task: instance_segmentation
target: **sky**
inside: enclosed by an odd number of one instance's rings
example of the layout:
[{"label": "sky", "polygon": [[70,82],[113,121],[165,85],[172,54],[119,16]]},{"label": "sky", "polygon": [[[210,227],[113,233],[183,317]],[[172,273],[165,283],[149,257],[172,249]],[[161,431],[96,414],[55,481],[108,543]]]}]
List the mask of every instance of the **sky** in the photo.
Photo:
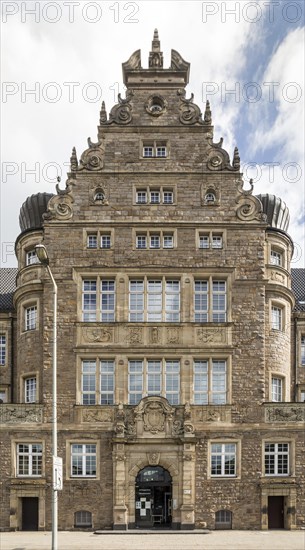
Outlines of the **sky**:
[{"label": "sky", "polygon": [[73,145],[77,148],[78,158],[87,147],[87,137],[96,142],[100,105],[105,100],[108,113],[117,100],[117,93],[124,95],[121,66],[136,49],[141,49],[142,66],[147,67],[154,29],[158,27],[165,67],[169,67],[171,48],[176,50],[192,65],[186,98],[194,92],[194,101],[204,112],[205,100],[209,99],[213,115],[214,141],[224,138],[223,146],[232,157],[234,147],[238,146],[241,158],[241,170],[247,183],[252,176],[254,183],[254,194],[269,193],[281,197],[290,209],[289,233],[294,243],[295,252],[291,267],[305,267],[304,116],[304,0],[160,1],[68,1],[31,2],[1,1],[1,188],[0,197],[1,219],[1,267],[16,267],[14,243],[20,231],[18,219],[21,205],[34,192],[55,192],[56,177],[61,175],[63,188]]}]

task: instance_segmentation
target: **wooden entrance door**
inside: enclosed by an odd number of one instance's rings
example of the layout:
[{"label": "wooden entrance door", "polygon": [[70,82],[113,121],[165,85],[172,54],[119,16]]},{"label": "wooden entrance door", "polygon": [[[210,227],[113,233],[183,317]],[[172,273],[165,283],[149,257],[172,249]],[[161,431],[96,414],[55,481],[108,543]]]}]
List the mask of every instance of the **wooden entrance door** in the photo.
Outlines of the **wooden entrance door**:
[{"label": "wooden entrance door", "polygon": [[22,497],[22,530],[27,531],[38,531],[38,497]]},{"label": "wooden entrance door", "polygon": [[284,496],[268,496],[268,529],[284,529]]}]

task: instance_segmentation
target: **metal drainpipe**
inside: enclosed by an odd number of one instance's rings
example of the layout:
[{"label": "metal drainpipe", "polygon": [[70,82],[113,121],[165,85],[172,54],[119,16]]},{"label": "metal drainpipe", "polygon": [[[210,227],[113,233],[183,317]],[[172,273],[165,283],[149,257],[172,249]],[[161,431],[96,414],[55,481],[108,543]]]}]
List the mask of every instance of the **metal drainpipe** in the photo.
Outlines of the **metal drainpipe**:
[{"label": "metal drainpipe", "polygon": [[294,340],[295,350],[295,380],[294,399],[296,403],[297,401],[298,395],[297,372],[298,374],[298,347],[297,328],[297,319],[295,316],[294,321],[294,326],[295,336]]},{"label": "metal drainpipe", "polygon": [[12,313],[10,313],[11,321],[11,355],[10,359],[11,373],[11,392],[10,398],[12,404],[14,401],[14,351],[14,318]]}]

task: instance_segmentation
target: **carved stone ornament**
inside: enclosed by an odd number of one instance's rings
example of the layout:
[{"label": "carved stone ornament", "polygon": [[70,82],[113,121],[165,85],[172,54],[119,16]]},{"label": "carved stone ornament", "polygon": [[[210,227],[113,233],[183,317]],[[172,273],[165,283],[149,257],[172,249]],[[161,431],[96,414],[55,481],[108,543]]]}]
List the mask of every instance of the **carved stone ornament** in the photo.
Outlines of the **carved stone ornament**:
[{"label": "carved stone ornament", "polygon": [[305,422],[305,408],[300,404],[301,406],[296,405],[282,406],[276,407],[270,406],[265,409],[265,417],[267,422]]},{"label": "carved stone ornament", "polygon": [[[74,203],[74,199],[72,195],[72,189],[75,184],[71,178],[66,181],[66,186],[64,190],[60,189],[58,183],[56,186],[57,195],[52,196],[48,203],[47,212],[43,215],[43,219],[49,220],[53,218],[64,221],[71,218],[73,215],[73,211],[72,204]],[[60,178],[57,180],[60,181]]]},{"label": "carved stone ornament", "polygon": [[165,432],[166,422],[172,419],[174,413],[174,409],[170,406],[166,399],[159,397],[147,397],[142,399],[138,406],[136,407],[135,412],[137,420],[143,419],[143,423],[144,431],[154,434],[161,432]]},{"label": "carved stone ornament", "polygon": [[101,184],[103,185],[97,186],[99,187],[93,186],[89,191],[89,201],[91,205],[95,205],[104,206],[109,204],[109,186],[105,183]]},{"label": "carved stone ornament", "polygon": [[124,99],[121,98],[121,94],[118,94],[118,104],[111,109],[108,124],[115,123],[121,125],[129,124],[132,120],[132,107],[130,101],[134,94],[132,90],[128,89],[126,93],[126,98]]},{"label": "carved stone ornament", "polygon": [[107,328],[101,327],[95,326],[97,327],[84,327],[83,332],[84,340],[90,343],[97,343],[95,342],[103,343],[107,344],[109,342],[113,342],[113,328]]},{"label": "carved stone ornament", "polygon": [[96,143],[93,143],[89,137],[88,140],[88,148],[82,153],[80,161],[79,170],[99,171],[103,169],[104,163],[104,154],[105,152],[104,139],[100,140]]},{"label": "carved stone ornament", "polygon": [[222,137],[218,143],[213,143],[213,137],[207,137],[207,141],[211,148],[207,160],[207,168],[212,171],[220,171],[224,170],[235,171],[239,170],[240,166],[240,161],[237,147],[234,151],[233,165],[230,164],[230,159],[229,155],[226,150],[222,148],[223,140]]},{"label": "carved stone ornament", "polygon": [[160,453],[156,452],[150,452],[152,453],[147,453],[147,456],[148,464],[152,466],[156,466],[159,464],[160,458]]},{"label": "carved stone ornament", "polygon": [[41,406],[10,404],[2,404],[0,410],[0,423],[6,424],[33,423],[41,423],[43,420],[43,407]]},{"label": "carved stone ornament", "polygon": [[157,117],[161,115],[166,111],[168,104],[168,102],[160,95],[153,95],[152,97],[151,95],[145,105],[146,112],[151,115],[155,117]]},{"label": "carved stone ornament", "polygon": [[181,123],[186,125],[203,124],[202,115],[200,109],[197,105],[193,103],[194,94],[191,94],[191,97],[188,99],[184,98],[186,93],[184,89],[182,90],[178,90],[177,93],[180,98],[181,104],[179,109],[180,111],[179,119]]},{"label": "carved stone ornament", "polygon": [[254,180],[250,179],[250,189],[248,190],[243,189],[244,183],[242,179],[236,180],[237,186],[237,191],[239,195],[236,199],[238,206],[236,210],[236,215],[240,220],[245,221],[259,220],[260,221],[266,221],[266,216],[263,212],[262,204],[258,198],[252,195],[253,189],[253,181]]},{"label": "carved stone ornament", "polygon": [[100,422],[98,423],[112,422],[113,420],[113,416],[112,411],[103,409],[95,408],[87,408],[82,410],[82,422]]}]

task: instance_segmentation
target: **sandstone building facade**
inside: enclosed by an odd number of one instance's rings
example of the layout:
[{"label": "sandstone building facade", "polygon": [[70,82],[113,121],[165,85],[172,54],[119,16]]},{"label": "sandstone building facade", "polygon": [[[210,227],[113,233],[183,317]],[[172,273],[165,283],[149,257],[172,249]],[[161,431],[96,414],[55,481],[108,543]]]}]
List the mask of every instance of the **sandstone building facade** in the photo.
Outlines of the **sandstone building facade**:
[{"label": "sandstone building facade", "polygon": [[147,69],[141,67],[140,51],[136,51],[122,67],[126,93],[108,114],[102,104],[97,142],[90,141],[79,159],[74,148],[66,187],[53,195],[42,193],[28,198],[19,212],[21,232],[16,242],[18,270],[4,270],[0,320],[2,452],[2,529],[51,529],[51,480],[52,322],[53,316],[52,285],[46,269],[37,261],[35,246],[43,242],[48,252],[51,270],[58,286],[58,455],[63,458],[64,472],[63,490],[58,493],[60,529],[176,528],[291,529],[305,527],[304,474],[305,367],[305,317],[304,270],[290,268],[294,244],[288,234],[289,211],[282,200],[270,195],[254,196],[252,183],[243,184],[237,147],[231,159],[220,142],[214,142],[211,110],[207,101],[204,115],[185,91],[191,66],[173,49],[170,68],[164,68],[158,35],[155,31]]}]

